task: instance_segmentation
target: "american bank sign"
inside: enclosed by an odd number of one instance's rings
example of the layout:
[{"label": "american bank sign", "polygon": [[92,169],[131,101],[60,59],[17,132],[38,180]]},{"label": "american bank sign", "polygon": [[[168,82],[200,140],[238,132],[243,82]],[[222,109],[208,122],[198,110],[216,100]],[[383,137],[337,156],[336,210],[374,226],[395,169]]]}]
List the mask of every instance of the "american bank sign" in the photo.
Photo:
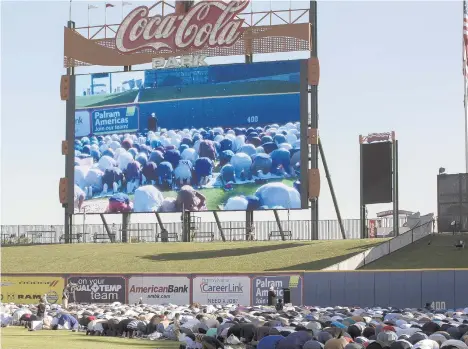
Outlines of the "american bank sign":
[{"label": "american bank sign", "polygon": [[141,299],[144,304],[176,304],[181,305],[186,304],[190,304],[190,278],[183,276],[132,276],[128,282],[128,299],[129,303],[136,303]]},{"label": "american bank sign", "polygon": [[201,1],[192,6],[186,14],[174,13],[166,16],[158,15],[150,17],[150,9],[145,6],[140,6],[131,11],[119,26],[115,39],[116,48],[122,53],[131,53],[138,50],[151,49],[157,52],[163,50],[173,52],[180,50],[199,50],[206,47],[229,47],[235,44],[244,32],[243,24],[244,20],[238,17],[239,13],[247,7],[249,0],[226,2],[220,1]]}]

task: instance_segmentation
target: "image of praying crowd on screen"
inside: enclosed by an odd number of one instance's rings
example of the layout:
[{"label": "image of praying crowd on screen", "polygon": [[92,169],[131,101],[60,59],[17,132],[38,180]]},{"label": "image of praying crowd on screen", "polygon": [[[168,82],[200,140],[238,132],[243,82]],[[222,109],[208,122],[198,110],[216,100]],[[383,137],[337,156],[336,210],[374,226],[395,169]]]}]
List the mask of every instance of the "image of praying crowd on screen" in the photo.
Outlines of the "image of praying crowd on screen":
[{"label": "image of praying crowd on screen", "polygon": [[[300,168],[299,124],[289,123],[283,126],[275,125],[253,128],[213,129],[148,132],[147,136],[134,134],[84,137],[75,141],[75,181],[76,211],[81,213],[86,206],[89,213],[150,212],[169,212],[215,210],[253,210],[278,208],[291,209],[300,208],[300,182],[298,177]],[[93,209],[93,203],[99,207]],[[245,195],[248,190],[250,195]]]}]

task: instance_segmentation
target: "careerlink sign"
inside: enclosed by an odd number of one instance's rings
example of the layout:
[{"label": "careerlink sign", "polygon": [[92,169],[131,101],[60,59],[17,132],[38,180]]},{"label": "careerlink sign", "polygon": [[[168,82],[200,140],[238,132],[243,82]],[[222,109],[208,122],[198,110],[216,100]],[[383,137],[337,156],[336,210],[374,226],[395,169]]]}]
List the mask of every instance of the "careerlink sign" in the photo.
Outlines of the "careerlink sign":
[{"label": "careerlink sign", "polygon": [[72,277],[68,278],[68,283],[76,284],[75,295],[76,299],[70,299],[71,302],[80,303],[109,303],[118,302],[125,303],[126,289],[126,282],[124,277],[110,276],[81,276],[79,277]]},{"label": "careerlink sign", "polygon": [[242,276],[198,276],[193,279],[193,301],[202,304],[222,305],[231,304],[250,304],[250,278]]},{"label": "careerlink sign", "polygon": [[298,275],[283,275],[279,276],[264,276],[254,277],[252,281],[252,300],[253,305],[268,305],[268,292],[271,287],[273,287],[278,299],[284,300],[284,289],[289,287],[291,294],[291,303],[295,305],[302,305],[302,278]]},{"label": "careerlink sign", "polygon": [[139,125],[139,111],[137,107],[132,105],[114,108],[110,107],[99,109],[95,109],[91,111],[92,131],[93,134],[107,134],[118,133],[137,132]]}]

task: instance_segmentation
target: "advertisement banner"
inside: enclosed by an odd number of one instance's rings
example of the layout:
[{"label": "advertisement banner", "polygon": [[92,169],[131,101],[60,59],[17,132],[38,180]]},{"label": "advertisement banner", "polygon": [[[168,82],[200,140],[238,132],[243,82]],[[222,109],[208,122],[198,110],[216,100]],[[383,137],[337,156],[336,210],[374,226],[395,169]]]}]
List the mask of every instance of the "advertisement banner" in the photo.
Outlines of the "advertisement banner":
[{"label": "advertisement banner", "polygon": [[260,276],[252,278],[252,301],[253,305],[268,305],[268,292],[271,286],[273,287],[278,299],[282,299],[284,302],[284,288],[290,288],[291,303],[295,305],[302,305],[302,277],[297,274],[295,275],[267,276]]},{"label": "advertisement banner", "polygon": [[46,295],[48,303],[54,304],[61,303],[61,296],[65,284],[63,278],[58,276],[21,276],[17,277],[11,276],[1,276],[1,302],[5,303],[28,304],[37,304],[42,296]]},{"label": "advertisement banner", "polygon": [[128,105],[128,106],[110,108],[96,109],[91,111],[92,129],[92,134],[108,134],[117,133],[136,132],[138,129],[139,115],[137,106]]},{"label": "advertisement banner", "polygon": [[76,111],[75,114],[75,132],[76,136],[81,137],[87,136],[90,135],[91,131],[90,118],[90,114],[88,111],[82,110],[80,111]]},{"label": "advertisement banner", "polygon": [[190,279],[187,277],[170,276],[172,277],[162,276],[134,276],[129,279],[128,301],[130,304],[139,302],[141,297],[144,304],[168,304],[185,305],[190,304]]},{"label": "advertisement banner", "polygon": [[75,285],[75,292],[71,292],[69,303],[109,303],[118,302],[125,303],[126,289],[125,277],[113,276],[74,276],[68,278],[68,283],[71,283]]},{"label": "advertisement banner", "polygon": [[246,276],[198,276],[193,278],[193,302],[204,304],[223,305],[230,304],[249,305],[251,304],[250,295],[250,278]]}]

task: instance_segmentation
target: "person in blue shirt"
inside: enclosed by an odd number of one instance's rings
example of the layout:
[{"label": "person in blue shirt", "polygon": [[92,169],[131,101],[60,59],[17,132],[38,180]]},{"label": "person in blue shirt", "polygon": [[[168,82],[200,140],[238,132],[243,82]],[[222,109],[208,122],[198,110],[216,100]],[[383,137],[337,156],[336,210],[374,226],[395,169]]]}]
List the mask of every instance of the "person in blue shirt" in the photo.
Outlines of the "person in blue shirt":
[{"label": "person in blue shirt", "polygon": [[79,323],[77,319],[71,315],[67,313],[62,313],[58,318],[58,324],[53,326],[53,330],[64,329],[68,324],[69,330],[70,328],[73,332],[77,331],[79,327]]}]

